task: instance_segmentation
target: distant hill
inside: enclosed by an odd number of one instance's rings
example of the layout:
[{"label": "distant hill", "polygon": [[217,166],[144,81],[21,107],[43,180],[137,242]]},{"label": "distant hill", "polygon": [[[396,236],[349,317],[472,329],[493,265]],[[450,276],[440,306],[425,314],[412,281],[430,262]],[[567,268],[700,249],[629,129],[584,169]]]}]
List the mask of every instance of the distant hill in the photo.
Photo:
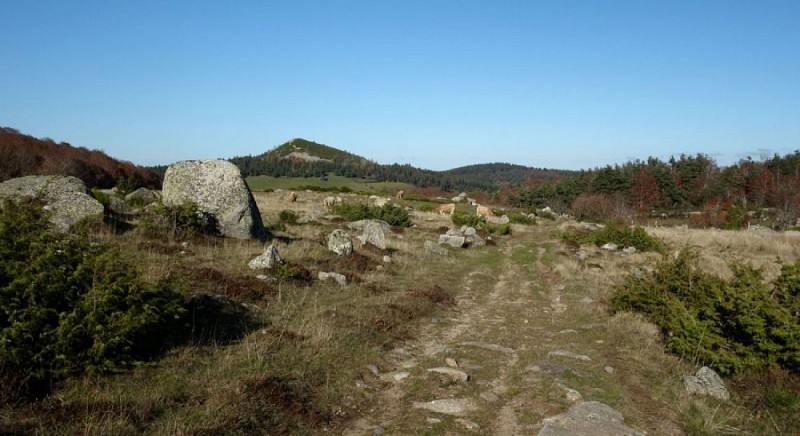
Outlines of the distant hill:
[{"label": "distant hill", "polygon": [[300,138],[295,138],[270,150],[261,156],[267,159],[290,159],[299,161],[312,162],[320,161],[337,162],[366,163],[366,159],[339,149]]},{"label": "distant hill", "polygon": [[507,186],[553,180],[570,172],[554,170],[545,170],[504,163],[474,165],[446,171],[435,171],[413,167],[407,164],[395,164],[385,165],[376,163],[365,158],[333,147],[299,138],[295,138],[260,155],[235,157],[229,160],[236,164],[245,176],[267,175],[277,177],[324,177],[331,173],[346,177],[372,179],[377,181],[410,183],[422,188],[434,187],[446,191],[472,191],[495,192]]},{"label": "distant hill", "polygon": [[139,187],[160,188],[162,178],[155,172],[128,162],[115,159],[98,150],[89,150],[83,147],[76,147],[64,142],[57,143],[49,138],[40,139],[21,133],[15,129],[0,126],[0,181],[27,175],[68,175],[78,177],[90,187],[110,188],[115,186],[119,180],[132,178]]},{"label": "distant hill", "polygon": [[565,170],[543,169],[508,163],[490,163],[486,164],[478,164],[461,167],[445,171],[442,173],[470,181],[488,181],[495,185],[501,186],[508,184],[528,184],[537,182],[558,180],[556,179],[573,172]]}]

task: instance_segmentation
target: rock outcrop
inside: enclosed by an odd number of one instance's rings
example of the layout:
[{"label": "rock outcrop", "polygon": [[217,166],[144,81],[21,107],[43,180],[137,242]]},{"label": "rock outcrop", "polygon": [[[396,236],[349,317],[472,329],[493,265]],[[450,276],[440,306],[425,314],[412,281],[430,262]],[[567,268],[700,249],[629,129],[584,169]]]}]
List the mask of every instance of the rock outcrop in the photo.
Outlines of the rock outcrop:
[{"label": "rock outcrop", "polygon": [[274,266],[279,265],[283,263],[283,261],[279,254],[277,249],[271,243],[265,250],[265,252],[250,261],[248,265],[251,269],[270,269]]},{"label": "rock outcrop", "polygon": [[327,236],[327,248],[338,255],[350,255],[353,251],[353,246],[352,237],[344,231],[340,229],[336,229]]},{"label": "rock outcrop", "polygon": [[45,209],[51,213],[50,220],[56,229],[63,232],[69,231],[71,227],[85,218],[102,216],[104,209],[103,205],[93,198],[86,186],[80,179],[69,176],[25,176],[0,183],[0,198],[31,198],[40,197],[45,203]]},{"label": "rock outcrop", "polygon": [[684,376],[684,384],[687,390],[691,394],[708,395],[723,401],[730,400],[730,394],[719,375],[709,367],[703,366],[698,370],[694,376]]},{"label": "rock outcrop", "polygon": [[543,420],[543,427],[537,435],[542,436],[583,435],[606,436],[639,436],[643,434],[625,425],[622,414],[607,405],[594,401],[590,401],[573,406],[566,412]]},{"label": "rock outcrop", "polygon": [[178,162],[169,167],[165,174],[162,193],[164,204],[168,206],[178,206],[188,201],[197,204],[199,210],[214,217],[217,221],[221,235],[242,239],[266,239],[268,235],[264,227],[257,205],[238,168],[230,162],[221,160],[194,160]]}]

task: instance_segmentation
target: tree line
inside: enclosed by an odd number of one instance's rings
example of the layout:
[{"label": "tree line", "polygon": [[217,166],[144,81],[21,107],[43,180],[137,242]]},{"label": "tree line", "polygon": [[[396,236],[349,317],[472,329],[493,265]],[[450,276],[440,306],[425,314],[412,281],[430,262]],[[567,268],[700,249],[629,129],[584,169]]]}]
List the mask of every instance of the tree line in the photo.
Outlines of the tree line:
[{"label": "tree line", "polygon": [[722,168],[710,157],[704,154],[682,155],[665,160],[653,157],[617,165],[610,165],[569,175],[552,182],[535,184],[518,190],[508,201],[524,207],[548,207],[561,212],[571,211],[579,216],[603,218],[634,213],[695,212],[697,224],[735,227],[744,224],[743,216],[749,211],[760,211],[769,208],[780,227],[792,225],[798,214],[800,203],[800,150],[784,155],[778,155],[759,161],[748,158]]}]

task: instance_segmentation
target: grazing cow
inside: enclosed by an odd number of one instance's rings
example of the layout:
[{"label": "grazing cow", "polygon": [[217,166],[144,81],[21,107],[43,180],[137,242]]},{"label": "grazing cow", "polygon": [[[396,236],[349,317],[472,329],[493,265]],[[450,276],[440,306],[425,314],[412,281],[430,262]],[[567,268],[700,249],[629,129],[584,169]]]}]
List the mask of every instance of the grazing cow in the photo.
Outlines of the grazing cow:
[{"label": "grazing cow", "polygon": [[297,196],[296,192],[292,191],[288,196],[288,201],[294,203],[297,201]]},{"label": "grazing cow", "polygon": [[453,215],[455,210],[455,203],[451,203],[449,204],[445,204],[439,205],[436,209],[437,212],[441,215],[450,214],[448,215]]},{"label": "grazing cow", "polygon": [[381,197],[377,198],[373,201],[374,206],[381,207],[385,206],[389,201],[389,199]]},{"label": "grazing cow", "polygon": [[495,215],[491,208],[487,207],[488,206],[477,205],[476,214],[479,217],[484,216],[488,217],[491,216],[495,216]]},{"label": "grazing cow", "polygon": [[401,199],[402,199],[404,195],[404,191],[403,190],[399,190],[396,194],[396,199],[400,200]]},{"label": "grazing cow", "polygon": [[323,203],[324,207],[329,208],[333,207],[335,205],[336,201],[337,200],[333,197],[329,197],[331,196],[324,198]]}]

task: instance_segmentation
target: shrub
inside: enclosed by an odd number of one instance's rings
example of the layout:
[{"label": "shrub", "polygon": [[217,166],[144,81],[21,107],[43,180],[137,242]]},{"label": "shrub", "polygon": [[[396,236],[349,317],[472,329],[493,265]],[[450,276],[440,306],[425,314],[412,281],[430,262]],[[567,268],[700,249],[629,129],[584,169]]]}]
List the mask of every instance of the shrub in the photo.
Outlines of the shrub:
[{"label": "shrub", "polygon": [[427,202],[425,203],[419,204],[416,208],[418,211],[423,212],[433,212],[436,206],[433,204]]},{"label": "shrub", "polygon": [[486,218],[478,216],[471,213],[459,211],[455,211],[451,218],[453,223],[457,226],[461,226],[466,225],[472,227],[478,227],[485,223],[486,223]]},{"label": "shrub", "polygon": [[140,224],[145,233],[157,237],[165,236],[174,240],[181,240],[200,235],[218,236],[220,232],[218,222],[214,216],[199,210],[197,204],[188,201],[178,206],[167,206],[160,204],[153,207],[143,216]]},{"label": "shrub", "polygon": [[382,220],[393,226],[411,227],[411,222],[408,213],[403,207],[395,204],[389,203],[381,207],[372,206],[362,203],[344,203],[333,206],[333,213],[340,215],[349,221],[356,221],[366,219],[373,219]]},{"label": "shrub", "polygon": [[799,303],[795,285],[799,280],[800,262],[784,268],[774,285],[777,291],[774,295],[763,281],[760,271],[742,264],[732,264],[733,278],[728,281],[706,273],[698,266],[697,254],[685,249],[675,258],[664,258],[651,273],[630,276],[615,291],[611,304],[615,311],[632,311],[641,312],[662,329],[668,347],[671,351],[686,358],[713,366],[722,374],[729,374],[776,365],[795,373],[800,373],[800,319],[792,310]]},{"label": "shrub", "polygon": [[500,224],[496,225],[485,223],[481,225],[487,232],[491,234],[502,235],[507,235],[511,234],[511,228],[510,224]]},{"label": "shrub", "polygon": [[527,215],[519,213],[510,216],[509,219],[511,223],[519,224],[530,225],[536,224],[536,219]]},{"label": "shrub", "polygon": [[92,188],[91,192],[92,192],[93,197],[99,202],[107,209],[110,203],[110,199],[109,194],[97,188]]},{"label": "shrub", "polygon": [[0,211],[0,337],[0,374],[2,380],[15,380],[29,388],[46,388],[50,381],[72,373],[87,371],[116,371],[153,356],[161,351],[169,337],[165,332],[176,332],[183,321],[182,297],[166,282],[153,285],[141,281],[134,269],[115,252],[102,246],[89,243],[86,235],[64,235],[52,230],[39,201],[13,202],[6,200]]},{"label": "shrub", "polygon": [[294,211],[290,210],[282,210],[279,214],[279,218],[280,222],[288,224],[296,224],[299,217]]},{"label": "shrub", "polygon": [[650,251],[663,252],[664,248],[664,244],[656,238],[651,236],[641,227],[637,226],[633,227],[627,226],[620,227],[613,225],[609,225],[602,229],[593,231],[578,229],[574,229],[563,233],[561,238],[565,241],[576,245],[589,244],[601,246],[607,243],[612,243],[622,247],[634,247],[639,251]]}]

